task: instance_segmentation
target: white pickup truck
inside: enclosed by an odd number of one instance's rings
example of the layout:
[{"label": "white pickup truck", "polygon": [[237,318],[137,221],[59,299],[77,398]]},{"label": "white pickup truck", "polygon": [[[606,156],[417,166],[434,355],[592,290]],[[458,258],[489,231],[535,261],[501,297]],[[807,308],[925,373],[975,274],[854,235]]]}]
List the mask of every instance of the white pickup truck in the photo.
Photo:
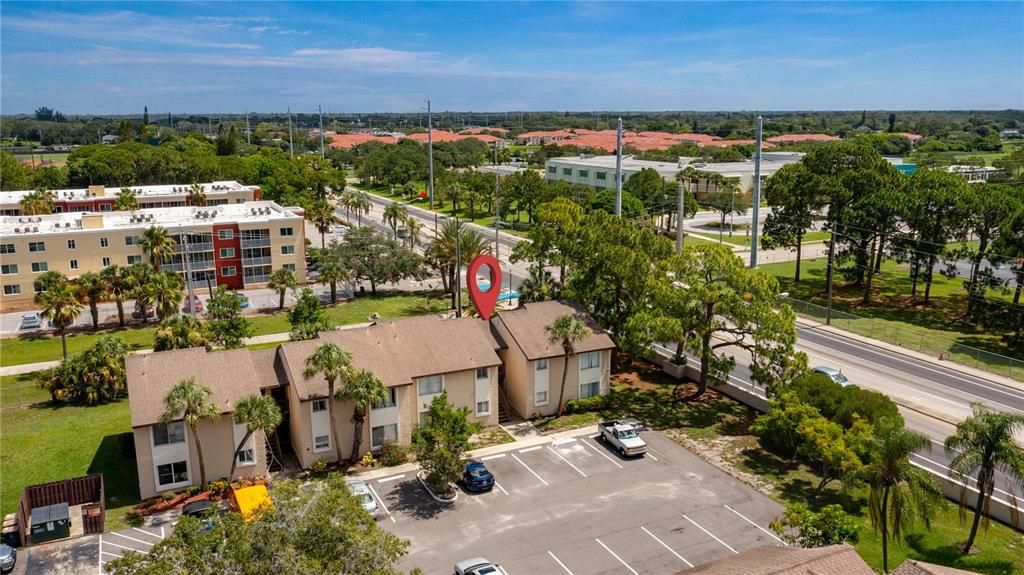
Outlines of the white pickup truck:
[{"label": "white pickup truck", "polygon": [[598,429],[603,440],[616,449],[622,457],[640,456],[646,453],[647,449],[646,443],[639,435],[639,428],[633,424],[616,421],[607,421],[599,424]]}]

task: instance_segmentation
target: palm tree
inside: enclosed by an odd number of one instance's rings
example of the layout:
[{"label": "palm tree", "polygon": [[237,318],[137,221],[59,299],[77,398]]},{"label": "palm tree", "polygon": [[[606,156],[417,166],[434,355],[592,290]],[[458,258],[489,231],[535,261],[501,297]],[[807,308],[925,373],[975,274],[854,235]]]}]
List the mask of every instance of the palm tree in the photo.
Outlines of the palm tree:
[{"label": "palm tree", "polygon": [[201,441],[197,431],[199,423],[203,421],[215,421],[221,416],[217,405],[210,400],[213,392],[209,387],[199,385],[193,376],[180,381],[170,389],[164,398],[165,411],[161,417],[161,422],[167,424],[180,419],[188,428],[195,444],[199,461],[200,475],[200,486],[206,486],[205,465]]},{"label": "palm tree", "polygon": [[289,288],[295,290],[298,286],[298,278],[296,272],[290,269],[282,267],[277,270],[270,276],[267,287],[278,292],[279,298],[279,310],[283,310],[286,292]]},{"label": "palm tree", "polygon": [[415,249],[418,243],[420,233],[422,232],[423,226],[422,222],[416,218],[411,216],[405,217],[404,224],[408,232],[407,241],[408,239],[410,249]]},{"label": "palm tree", "polygon": [[341,207],[345,209],[346,216],[345,218],[346,222],[350,222],[350,212],[352,208],[352,203],[356,192],[346,189],[337,195],[336,203]]},{"label": "palm tree", "polygon": [[161,351],[205,346],[208,342],[205,327],[200,320],[188,315],[182,315],[164,319],[155,333],[154,342],[154,351]]},{"label": "palm tree", "polygon": [[68,281],[67,277],[61,272],[50,270],[40,274],[33,282],[36,293],[40,293],[47,290],[52,286],[66,284]]},{"label": "palm tree", "polygon": [[206,206],[207,202],[207,199],[204,187],[201,184],[193,183],[189,191],[189,203],[193,206]]},{"label": "palm tree", "polygon": [[305,361],[304,377],[309,380],[318,374],[322,374],[328,385],[327,407],[331,429],[331,442],[335,449],[338,463],[342,461],[341,451],[337,434],[336,416],[334,403],[336,395],[336,384],[340,378],[343,383],[348,380],[353,370],[351,353],[332,343],[324,343],[317,347],[315,351]]},{"label": "palm tree", "polygon": [[129,295],[135,299],[135,307],[136,311],[142,314],[143,323],[149,321],[145,312],[146,307],[153,304],[153,296],[152,292],[149,288],[149,282],[155,274],[149,264],[139,262],[129,266],[125,269],[126,283],[129,288]]},{"label": "palm tree", "polygon": [[138,209],[138,202],[135,195],[130,188],[125,187],[120,190],[115,200],[114,206],[116,211],[133,211]]},{"label": "palm tree", "polygon": [[408,219],[408,209],[402,204],[398,202],[393,202],[383,210],[383,222],[392,228],[394,238],[397,239],[397,230],[399,223]]},{"label": "palm tree", "polygon": [[175,249],[175,243],[171,238],[166,229],[161,227],[153,226],[144,231],[139,243],[143,250],[149,254],[151,264],[154,272],[160,272],[160,265],[163,259],[173,254]]},{"label": "palm tree", "polygon": [[273,432],[282,420],[282,413],[272,397],[263,395],[250,395],[239,400],[235,405],[233,417],[235,422],[246,426],[246,432],[234,451],[231,469],[228,476],[229,480],[234,476],[239,456],[251,436],[256,432],[261,431],[265,434]]},{"label": "palm tree", "polygon": [[84,300],[88,303],[94,331],[98,329],[98,304],[100,300],[106,294],[107,284],[106,280],[98,273],[94,272],[85,272],[73,281],[80,301]]},{"label": "palm tree", "polygon": [[319,279],[329,284],[332,304],[337,302],[337,283],[348,281],[351,277],[348,269],[346,269],[341,253],[341,247],[335,240],[330,246],[320,252],[319,266]]},{"label": "palm tree", "polygon": [[492,245],[482,234],[473,229],[463,226],[454,219],[446,219],[428,249],[427,256],[433,266],[441,273],[445,290],[451,290],[452,296],[452,306],[455,306],[455,275],[460,266],[456,264],[456,239],[459,243],[458,248],[460,265],[466,265],[479,255],[492,252]]},{"label": "palm tree", "polygon": [[564,353],[564,360],[559,399],[558,416],[562,415],[564,411],[564,396],[569,360],[575,352],[575,345],[584,339],[589,334],[586,326],[576,317],[569,315],[558,316],[550,325],[544,327],[549,343],[562,345]]},{"label": "palm tree", "polygon": [[947,438],[944,445],[947,451],[956,452],[949,465],[951,479],[963,482],[960,498],[962,518],[967,498],[967,485],[966,478],[976,473],[978,492],[970,534],[962,550],[963,555],[969,554],[974,542],[982,515],[985,515],[987,528],[989,502],[995,486],[995,474],[997,469],[1018,482],[1024,483],[1024,449],[1016,445],[1014,435],[1024,430],[1024,415],[988,411],[980,402],[972,404],[972,415],[957,424],[955,433]]},{"label": "palm tree", "polygon": [[529,266],[529,276],[523,279],[519,287],[519,301],[522,303],[539,302],[557,298],[557,286],[550,272],[545,269],[539,264]]},{"label": "palm tree", "polygon": [[361,226],[361,218],[363,214],[369,215],[372,207],[372,203],[367,193],[363,191],[355,191],[350,200],[350,206],[357,216],[357,225]]},{"label": "palm tree", "polygon": [[51,286],[37,296],[37,302],[43,307],[42,316],[50,322],[52,326],[56,328],[61,337],[63,358],[67,359],[66,329],[73,324],[81,312],[82,306],[76,297],[69,284],[65,282]]},{"label": "palm tree", "polygon": [[321,246],[326,246],[325,236],[332,226],[337,225],[341,221],[335,213],[333,205],[325,200],[315,200],[310,204],[306,210],[306,217],[317,229],[321,235]]},{"label": "palm tree", "polygon": [[54,207],[54,194],[44,189],[39,189],[24,196],[20,201],[20,208],[23,215],[41,215],[53,213]]},{"label": "palm tree", "polygon": [[153,275],[145,286],[141,288],[149,293],[151,300],[155,303],[157,315],[163,320],[176,314],[183,299],[182,290],[184,286],[184,282],[180,275],[171,271],[165,271]]},{"label": "palm tree", "polygon": [[124,327],[125,323],[123,302],[130,296],[133,288],[132,279],[125,268],[116,264],[104,268],[100,274],[104,282],[106,294],[116,302],[118,313],[119,327]]},{"label": "palm tree", "polygon": [[911,453],[930,448],[930,440],[924,435],[906,429],[901,421],[883,418],[870,445],[869,462],[862,470],[869,487],[869,507],[871,524],[880,532],[882,544],[883,572],[888,572],[888,543],[890,539],[899,539],[903,529],[909,528],[916,516],[921,518],[928,527],[934,506],[941,504],[943,495],[933,478],[926,472],[911,465],[909,459]]},{"label": "palm tree", "polygon": [[353,444],[351,454],[351,460],[355,461],[360,455],[360,448],[362,441],[364,424],[367,418],[367,411],[373,404],[385,401],[388,397],[388,391],[382,381],[371,372],[360,370],[346,382],[340,393],[340,399],[351,401],[353,405],[353,411],[352,420],[354,424]]}]

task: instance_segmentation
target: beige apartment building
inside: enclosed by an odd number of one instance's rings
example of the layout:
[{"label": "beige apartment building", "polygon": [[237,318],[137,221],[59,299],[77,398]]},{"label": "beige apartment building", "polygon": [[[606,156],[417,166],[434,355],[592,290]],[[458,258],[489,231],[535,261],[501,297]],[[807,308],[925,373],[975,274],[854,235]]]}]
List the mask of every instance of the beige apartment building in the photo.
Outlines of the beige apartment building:
[{"label": "beige apartment building", "polygon": [[[55,190],[51,192],[54,199],[54,211],[58,213],[71,212],[115,212],[114,204],[122,189],[129,189],[135,196],[139,209],[190,206],[192,185],[158,185],[115,187],[106,187],[98,185],[85,188]],[[211,206],[260,201],[260,187],[243,185],[236,181],[218,181],[199,184],[206,198],[205,205]],[[35,190],[0,191],[0,215],[15,216],[22,215],[20,201]]]},{"label": "beige apartment building", "polygon": [[[578,305],[564,302],[542,302],[503,312],[489,321],[472,318],[445,319],[432,315],[377,322],[370,325],[324,332],[313,340],[285,343],[272,350],[213,352],[200,348],[127,357],[126,364],[141,497],[146,497],[198,483],[198,456],[192,440],[179,424],[160,424],[165,393],[177,382],[190,376],[213,390],[213,400],[223,413],[219,421],[199,425],[208,481],[228,475],[232,454],[245,431],[232,423],[233,405],[244,396],[261,393],[272,396],[283,413],[283,422],[270,437],[254,436],[251,442],[252,455],[244,454],[234,477],[258,476],[276,468],[308,468],[318,460],[336,461],[328,407],[333,407],[342,458],[356,458],[383,445],[385,441],[408,445],[417,426],[421,424],[432,400],[445,391],[452,406],[469,409],[470,418],[486,426],[498,425],[502,412],[532,417],[556,412],[564,352],[559,344],[548,343],[544,328],[561,315],[572,315],[584,322],[589,332],[569,362],[565,400],[608,393],[612,341]],[[358,453],[351,453],[354,435],[352,402],[328,398],[328,384],[321,375],[305,378],[305,360],[324,342],[334,343],[352,354],[353,367],[373,372],[388,388],[388,399],[369,408]]]},{"label": "beige apartment building", "polygon": [[[305,243],[303,214],[298,208],[284,208],[272,202],[248,202],[204,207],[176,207],[138,210],[131,212],[68,212],[37,216],[0,216],[0,310],[31,308],[37,288],[35,278],[47,271],[57,271],[72,278],[89,271],[98,272],[110,265],[128,265],[149,261],[140,244],[143,233],[152,226],[166,228],[177,245],[175,254],[163,261],[162,268],[186,275],[186,267],[191,267],[192,280],[196,286],[221,285],[234,289],[264,286],[273,270],[283,267],[293,268],[301,278],[305,277]],[[189,266],[184,262],[187,249]]]}]

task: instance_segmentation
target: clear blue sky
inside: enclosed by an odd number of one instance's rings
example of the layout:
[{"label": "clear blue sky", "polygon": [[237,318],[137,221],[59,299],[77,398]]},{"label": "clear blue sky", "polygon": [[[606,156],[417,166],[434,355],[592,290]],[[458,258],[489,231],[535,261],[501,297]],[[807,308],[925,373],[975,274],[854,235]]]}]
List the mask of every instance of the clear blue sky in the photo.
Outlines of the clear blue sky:
[{"label": "clear blue sky", "polygon": [[152,113],[316,110],[317,103],[334,112],[417,111],[429,97],[437,110],[666,110],[971,109],[1024,108],[1024,2],[923,3],[617,3],[334,3],[4,2],[0,9],[2,113],[29,112],[44,104],[67,113],[139,113],[146,104]]}]

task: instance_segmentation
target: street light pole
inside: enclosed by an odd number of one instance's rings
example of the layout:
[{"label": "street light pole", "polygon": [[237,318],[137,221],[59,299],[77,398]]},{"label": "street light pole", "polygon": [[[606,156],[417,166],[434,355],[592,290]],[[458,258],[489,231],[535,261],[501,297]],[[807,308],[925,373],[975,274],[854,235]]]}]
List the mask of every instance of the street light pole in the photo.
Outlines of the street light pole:
[{"label": "street light pole", "polygon": [[182,237],[184,249],[183,248],[184,267],[186,272],[186,276],[188,300],[188,308],[190,316],[195,317],[194,302],[194,290],[193,281],[190,258],[189,243],[189,235],[187,231],[181,235]]},{"label": "street light pole", "polygon": [[[434,211],[434,175],[433,164],[432,141],[432,123],[431,104],[430,100],[427,100],[428,124],[428,182],[429,204],[430,210]],[[436,232],[436,220],[435,218],[435,234]]]},{"label": "street light pole", "polygon": [[288,120],[289,139],[290,155],[292,157],[294,157],[294,152],[292,132],[292,123],[290,113],[290,106],[287,110]]},{"label": "street light pole", "polygon": [[322,159],[325,158],[324,130],[323,125],[322,107],[318,105],[319,120],[320,136],[320,141],[321,155]]},{"label": "street light pole", "polygon": [[678,211],[677,216],[676,243],[676,253],[681,253],[683,246],[684,239],[683,224],[685,213],[685,190],[682,180],[679,184]]},{"label": "street light pole", "polygon": [[249,114],[246,110],[246,120],[247,140],[247,144],[251,145],[251,132]]},{"label": "street light pole", "polygon": [[763,118],[759,115],[757,118],[757,126],[754,159],[754,174],[752,206],[753,210],[752,217],[751,242],[750,268],[756,268],[758,256],[758,235],[759,208],[761,193],[760,169],[762,145]]},{"label": "street light pole", "polygon": [[622,160],[622,120],[620,116],[617,122],[616,166],[615,176],[616,180],[615,215],[620,218],[622,214],[622,170],[621,166]]},{"label": "street light pole", "polygon": [[461,275],[461,224],[456,213],[455,220],[456,224],[455,228],[456,238],[455,267],[456,265],[455,282],[456,304],[456,317],[462,317]]},{"label": "street light pole", "polygon": [[500,218],[500,178],[498,162],[498,146],[496,141],[495,144],[494,150],[495,156],[494,164],[495,166],[495,218],[494,222],[495,232],[495,259],[500,261],[499,256],[499,240]]}]

